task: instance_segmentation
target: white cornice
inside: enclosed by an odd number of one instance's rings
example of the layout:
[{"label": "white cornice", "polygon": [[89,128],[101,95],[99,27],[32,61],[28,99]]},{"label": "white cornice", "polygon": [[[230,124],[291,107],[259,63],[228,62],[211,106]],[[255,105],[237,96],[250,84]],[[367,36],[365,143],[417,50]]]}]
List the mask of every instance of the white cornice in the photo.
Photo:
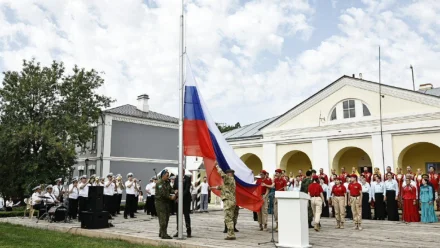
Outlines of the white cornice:
[{"label": "white cornice", "polygon": [[[104,157],[103,160],[112,161],[117,161],[132,162],[149,163],[168,164],[178,164],[178,161],[176,160],[157,159],[147,158],[141,158],[121,157],[117,157],[112,156],[108,157]],[[99,157],[90,157],[86,159],[88,159],[91,161],[101,160],[100,159]],[[76,160],[78,161],[76,162],[84,162],[86,158],[80,158]]]},{"label": "white cornice", "polygon": [[107,115],[111,115],[112,116],[114,121],[118,121],[132,123],[144,125],[161,127],[165,128],[174,129],[179,129],[179,125],[177,124],[167,122],[157,121],[146,119],[139,118],[135,117],[126,116],[114,114],[108,114],[107,112]]},{"label": "white cornice", "polygon": [[[345,77],[336,82],[332,85],[315,96],[302,104],[298,106],[268,126],[263,129],[269,130],[280,126],[306,110],[329,96],[343,87],[347,85],[358,88],[378,93],[379,91],[379,85],[371,82]],[[406,100],[432,106],[440,107],[440,98],[429,95],[424,95],[417,92],[414,92],[385,85],[383,85],[381,90],[382,94],[387,95]]]}]

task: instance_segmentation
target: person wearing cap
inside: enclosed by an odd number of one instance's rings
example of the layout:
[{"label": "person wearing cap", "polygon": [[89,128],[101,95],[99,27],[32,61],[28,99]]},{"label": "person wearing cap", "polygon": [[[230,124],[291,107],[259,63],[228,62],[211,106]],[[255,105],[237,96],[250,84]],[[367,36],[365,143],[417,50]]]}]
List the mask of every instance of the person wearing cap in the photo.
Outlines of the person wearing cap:
[{"label": "person wearing cap", "polygon": [[59,203],[59,199],[58,201],[53,193],[53,187],[52,185],[48,185],[46,188],[46,192],[45,196],[49,198],[46,200],[46,204],[49,208],[53,206],[57,203]]},{"label": "person wearing cap", "polygon": [[[275,175],[274,180],[272,184],[269,188],[275,188],[275,191],[286,191],[287,186],[287,182],[282,176],[282,170],[280,169],[276,169],[275,171]],[[276,225],[276,231],[278,231],[278,202],[276,197],[274,200],[274,213]],[[264,183],[263,186],[265,185]]]},{"label": "person wearing cap", "polygon": [[163,239],[172,239],[172,237],[167,234],[167,229],[170,216],[170,208],[171,204],[176,198],[169,181],[169,173],[167,170],[163,170],[160,174],[160,180],[157,182],[156,187],[155,207],[156,207],[158,217],[160,229],[159,230],[159,237]]},{"label": "person wearing cap", "polygon": [[133,205],[137,206],[137,200],[135,195],[136,187],[136,182],[133,178],[133,173],[128,173],[127,176],[128,180],[125,182],[126,194],[126,202],[124,210],[124,218],[127,219],[129,215],[132,218],[136,218],[134,214],[133,207]]},{"label": "person wearing cap", "polygon": [[311,205],[313,213],[314,219],[314,227],[315,231],[319,231],[320,229],[320,219],[322,211],[322,206],[325,206],[324,198],[323,193],[323,189],[320,184],[319,180],[319,176],[316,175],[312,177],[312,182],[309,186],[308,189],[308,193],[311,198]]},{"label": "person wearing cap", "polygon": [[104,182],[104,195],[103,204],[104,202],[103,208],[105,212],[106,210],[109,214],[109,219],[113,219],[114,218],[111,218],[115,216],[114,211],[113,198],[115,190],[115,185],[113,181],[113,174],[108,172],[106,180]]},{"label": "person wearing cap", "polygon": [[31,208],[30,213],[29,215],[32,220],[34,213],[35,210],[39,210],[42,206],[43,204],[42,199],[38,196],[41,196],[41,186],[37,186],[33,188],[34,193],[32,194],[31,199]]},{"label": "person wearing cap", "polygon": [[82,212],[87,211],[88,209],[88,197],[89,187],[91,186],[88,180],[86,175],[84,175],[80,177],[80,181],[78,185],[79,187],[78,200],[79,212],[78,221],[81,221]]},{"label": "person wearing cap", "polygon": [[333,208],[335,213],[336,222],[337,222],[336,228],[344,229],[345,217],[345,208],[347,200],[347,192],[346,188],[342,185],[340,177],[335,177],[334,180],[334,186],[332,186],[331,192],[331,196]]},{"label": "person wearing cap", "polygon": [[[300,193],[301,192],[308,194],[308,190],[309,186],[312,182],[311,175],[312,177],[312,173],[310,170],[306,172],[306,178],[303,179],[301,183]],[[309,228],[313,228],[315,227],[311,224],[313,220],[313,211],[311,207],[311,202],[309,199],[308,210],[308,220]]]},{"label": "person wearing cap", "polygon": [[221,190],[221,198],[223,202],[223,208],[224,212],[225,224],[227,228],[227,236],[224,240],[235,240],[236,238],[234,230],[235,229],[234,224],[234,220],[237,214],[238,214],[236,202],[236,184],[234,176],[235,170],[229,169],[224,172],[219,166],[217,162],[215,164],[218,172],[223,180],[223,185],[211,187],[211,189]]},{"label": "person wearing cap", "polygon": [[69,218],[74,220],[77,218],[78,212],[78,199],[79,193],[78,184],[78,180],[76,177],[72,179],[72,182],[69,186],[68,190],[69,206]]},{"label": "person wearing cap", "polygon": [[64,188],[62,184],[62,178],[59,178],[55,180],[56,186],[53,187],[53,193],[56,198],[61,202],[63,202]]},{"label": "person wearing cap", "polygon": [[399,187],[397,181],[393,179],[394,175],[390,172],[389,171],[386,175],[388,179],[384,183],[384,200],[386,203],[386,209],[388,216],[388,220],[391,221],[399,221],[398,208],[397,202],[399,194]]},{"label": "person wearing cap", "polygon": [[359,177],[355,174],[351,174],[351,181],[348,186],[348,190],[350,198],[348,205],[352,207],[351,208],[353,219],[353,221],[355,225],[354,229],[357,230],[362,230],[361,224],[362,216],[362,185],[358,183],[357,178]]},{"label": "person wearing cap", "polygon": [[255,184],[259,184],[261,188],[261,194],[264,201],[264,202],[260,210],[257,215],[258,216],[258,220],[260,231],[263,231],[263,226],[265,230],[266,229],[267,229],[268,206],[268,200],[269,190],[272,185],[272,181],[268,175],[267,171],[263,170],[260,173],[260,177]]}]

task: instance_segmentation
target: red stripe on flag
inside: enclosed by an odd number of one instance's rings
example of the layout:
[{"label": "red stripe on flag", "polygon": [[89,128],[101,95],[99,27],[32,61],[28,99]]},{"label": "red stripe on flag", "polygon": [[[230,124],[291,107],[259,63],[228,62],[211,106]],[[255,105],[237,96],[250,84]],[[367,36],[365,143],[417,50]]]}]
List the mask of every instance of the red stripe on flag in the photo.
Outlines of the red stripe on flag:
[{"label": "red stripe on flag", "polygon": [[207,126],[206,121],[198,120],[184,120],[183,127],[183,135],[184,151],[184,155],[189,156],[196,156],[206,158],[214,159],[216,158],[209,132],[209,130]]},{"label": "red stripe on flag", "polygon": [[[251,187],[245,187],[237,183],[236,184],[236,204],[241,207],[245,208],[254,212],[259,212],[264,202],[261,195],[261,187],[257,186]],[[223,181],[215,166],[215,160],[210,159],[208,158],[204,158],[204,163],[207,175],[208,181],[209,186],[215,186],[222,185]],[[221,192],[218,190],[212,190],[212,192],[218,196],[221,196]]]}]

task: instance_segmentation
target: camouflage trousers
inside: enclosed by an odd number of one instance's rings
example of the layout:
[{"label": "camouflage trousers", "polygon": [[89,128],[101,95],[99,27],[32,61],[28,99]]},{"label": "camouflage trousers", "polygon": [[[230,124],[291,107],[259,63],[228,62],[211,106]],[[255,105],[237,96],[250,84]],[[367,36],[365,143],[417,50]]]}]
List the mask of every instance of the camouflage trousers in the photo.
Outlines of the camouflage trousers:
[{"label": "camouflage trousers", "polygon": [[170,204],[166,202],[159,201],[155,201],[155,205],[159,222],[160,229],[159,232],[159,237],[164,237],[168,235],[167,233],[167,229],[169,221],[170,215]]},{"label": "camouflage trousers", "polygon": [[264,196],[262,196],[264,201],[264,202],[259,212],[258,213],[258,221],[260,225],[267,225],[268,211],[268,201],[269,203],[268,195]]},{"label": "camouflage trousers", "polygon": [[234,228],[234,223],[236,223],[238,216],[238,206],[236,206],[236,202],[234,201],[229,200],[225,200],[223,201],[223,205],[225,220],[225,224],[227,228],[228,237],[235,237]]}]

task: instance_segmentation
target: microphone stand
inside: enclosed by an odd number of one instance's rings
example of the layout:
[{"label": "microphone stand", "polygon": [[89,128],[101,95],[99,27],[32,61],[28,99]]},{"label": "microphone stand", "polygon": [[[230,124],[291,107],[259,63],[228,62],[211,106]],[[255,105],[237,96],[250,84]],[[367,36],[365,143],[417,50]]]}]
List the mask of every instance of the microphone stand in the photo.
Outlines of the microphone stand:
[{"label": "microphone stand", "polygon": [[258,245],[267,244],[272,243],[276,248],[276,242],[274,238],[274,211],[275,213],[274,204],[274,198],[275,192],[270,192],[268,196],[269,204],[269,205],[272,209],[271,220],[271,240],[267,242],[258,243]]}]

